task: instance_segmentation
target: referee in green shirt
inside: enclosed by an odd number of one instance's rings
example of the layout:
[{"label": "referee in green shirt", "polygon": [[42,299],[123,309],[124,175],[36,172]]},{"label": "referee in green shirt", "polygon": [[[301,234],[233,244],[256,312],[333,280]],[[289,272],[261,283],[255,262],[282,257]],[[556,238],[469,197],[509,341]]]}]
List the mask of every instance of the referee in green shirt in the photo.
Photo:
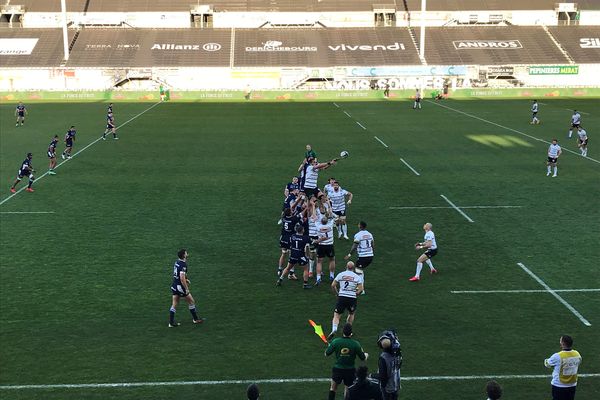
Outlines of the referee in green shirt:
[{"label": "referee in green shirt", "polygon": [[346,323],[343,328],[343,337],[334,339],[329,345],[324,353],[327,357],[335,352],[336,361],[332,369],[332,378],[329,394],[329,400],[334,400],[336,395],[336,391],[339,384],[343,381],[346,389],[353,384],[356,376],[355,361],[357,356],[364,362],[368,357],[368,353],[364,352],[359,342],[351,338],[352,334],[352,324]]}]

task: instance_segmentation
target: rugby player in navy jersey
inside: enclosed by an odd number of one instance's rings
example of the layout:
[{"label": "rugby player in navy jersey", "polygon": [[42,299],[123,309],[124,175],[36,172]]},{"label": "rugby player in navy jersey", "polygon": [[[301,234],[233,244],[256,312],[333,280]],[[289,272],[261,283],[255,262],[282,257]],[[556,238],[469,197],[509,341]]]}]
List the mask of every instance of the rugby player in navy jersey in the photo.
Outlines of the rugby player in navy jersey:
[{"label": "rugby player in navy jersey", "polygon": [[303,275],[303,289],[310,289],[311,287],[308,283],[309,276],[308,271],[309,245],[309,239],[305,232],[303,225],[299,224],[295,226],[295,233],[290,236],[290,257],[287,266],[280,275],[276,283],[277,286],[281,286],[283,279],[282,277],[286,275],[289,271],[297,265],[301,266],[304,270]]},{"label": "rugby player in navy jersey", "polygon": [[28,186],[25,190],[29,192],[33,192],[32,185],[35,179],[33,175],[34,170],[31,163],[32,157],[32,153],[27,153],[26,159],[22,163],[17,175],[16,179],[10,189],[11,193],[16,193],[16,186],[24,177],[28,177],[29,181]]},{"label": "rugby player in navy jersey", "polygon": [[51,176],[56,174],[54,170],[54,169],[56,165],[56,148],[59,140],[59,136],[58,135],[54,135],[54,136],[50,143],[48,148],[47,153],[49,160],[49,168],[48,172]]},{"label": "rugby player in navy jersey", "polygon": [[[276,224],[281,225],[282,221],[283,211],[285,208],[289,208],[291,201],[295,199],[299,190],[299,182],[298,177],[293,177],[291,182],[288,183],[284,189],[284,202],[280,218]],[[292,194],[294,195],[291,199],[290,196]]]},{"label": "rugby player in navy jersey", "polygon": [[70,159],[73,145],[73,143],[75,140],[76,133],[75,126],[71,126],[70,128],[65,135],[64,141],[66,146],[61,156],[64,160],[66,158]]},{"label": "rugby player in navy jersey", "polygon": [[18,102],[20,103],[16,106],[15,112],[15,116],[17,117],[15,126],[23,125],[25,121],[25,116],[27,113],[26,107],[24,106],[22,102]]},{"label": "rugby player in navy jersey", "polygon": [[175,321],[176,308],[181,298],[184,298],[188,304],[189,310],[193,318],[193,323],[198,324],[203,323],[206,319],[198,316],[194,299],[191,294],[189,288],[190,282],[187,278],[187,260],[188,254],[185,248],[178,251],[178,259],[175,263],[173,269],[173,279],[171,287],[172,295],[172,304],[170,309],[169,328],[181,325]]},{"label": "rugby player in navy jersey", "polygon": [[107,123],[105,131],[103,134],[102,139],[106,141],[106,136],[109,132],[113,134],[113,139],[117,140],[118,138],[116,134],[116,128],[114,118],[114,117],[111,111],[107,115]]},{"label": "rugby player in navy jersey", "polygon": [[107,108],[107,114],[112,114],[113,112],[113,103],[109,103],[108,107]]}]

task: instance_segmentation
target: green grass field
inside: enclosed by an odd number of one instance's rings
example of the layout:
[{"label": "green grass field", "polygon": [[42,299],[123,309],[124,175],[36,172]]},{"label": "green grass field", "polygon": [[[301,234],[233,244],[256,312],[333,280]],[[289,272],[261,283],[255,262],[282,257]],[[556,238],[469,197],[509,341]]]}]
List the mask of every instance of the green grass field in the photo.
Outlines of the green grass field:
[{"label": "green grass field", "polygon": [[[320,185],[332,174],[355,196],[348,212],[352,235],[359,220],[366,220],[376,240],[376,257],[366,276],[367,295],[360,298],[354,327],[357,338],[371,357],[367,363],[371,370],[377,367],[376,337],[382,329],[397,328],[404,352],[402,399],[457,400],[484,399],[485,375],[549,375],[542,361],[556,351],[560,334],[571,334],[584,359],[579,373],[596,375],[580,378],[577,400],[594,400],[600,398],[600,291],[557,293],[592,325],[588,326],[548,292],[453,294],[458,290],[545,290],[516,263],[522,263],[552,289],[600,289],[600,143],[598,100],[545,100],[540,107],[541,126],[530,126],[529,100],[425,102],[422,111],[413,111],[409,102],[274,103],[163,103],[120,128],[120,141],[99,141],[35,183],[35,193],[21,192],[9,199],[9,188],[26,153],[31,150],[38,177],[47,170],[46,147],[55,133],[61,136],[72,123],[78,130],[75,152],[95,141],[103,130],[106,103],[27,103],[29,114],[25,127],[14,128],[14,104],[1,104],[0,195],[0,399],[244,399],[246,384],[185,385],[99,388],[6,388],[12,385],[328,378],[333,359],[323,357],[324,348],[307,323],[309,317],[329,329],[335,299],[327,286],[303,292],[300,282],[287,282],[280,288],[275,287],[282,189],[299,166],[306,143],[311,143],[322,160],[347,149],[351,156],[320,176]],[[172,265],[181,246],[189,249],[189,276],[200,313],[208,318],[206,325],[194,326],[184,304],[178,308],[179,329],[167,329]],[[412,244],[422,240],[422,224],[432,222],[441,252],[433,260],[440,274],[410,283],[418,254]],[[262,399],[326,399],[328,382],[261,383]],[[550,378],[499,377],[507,399],[550,399]],[[589,160],[578,156],[575,139],[566,140],[571,108],[580,109],[590,138]],[[564,150],[557,178],[546,177],[546,142],[557,136]],[[149,108],[152,103],[115,103],[115,117],[119,125]],[[512,208],[462,208],[472,222],[450,207],[441,194],[458,206],[516,206]],[[352,244],[337,240],[337,255],[344,255]],[[444,376],[473,376],[463,380],[439,380]],[[46,212],[50,214],[16,214],[12,212]],[[421,175],[412,173],[401,158]],[[339,256],[337,272],[344,266]]]}]

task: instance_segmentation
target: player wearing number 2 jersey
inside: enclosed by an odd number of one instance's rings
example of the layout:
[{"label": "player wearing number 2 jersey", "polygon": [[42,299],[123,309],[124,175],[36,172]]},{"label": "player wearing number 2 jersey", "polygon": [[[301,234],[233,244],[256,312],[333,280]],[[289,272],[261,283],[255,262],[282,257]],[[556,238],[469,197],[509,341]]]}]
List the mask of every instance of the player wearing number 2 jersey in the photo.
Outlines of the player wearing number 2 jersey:
[{"label": "player wearing number 2 jersey", "polygon": [[334,311],[332,322],[332,330],[328,337],[329,342],[334,337],[337,330],[340,318],[343,313],[348,309],[347,323],[352,324],[354,320],[355,312],[357,304],[357,293],[362,291],[363,287],[363,283],[362,276],[355,273],[355,266],[353,262],[349,261],[346,266],[346,270],[338,274],[332,283],[331,287],[337,298],[337,302]]},{"label": "player wearing number 2 jersey", "polygon": [[[364,286],[364,271],[372,262],[374,255],[374,239],[372,234],[366,230],[367,226],[367,222],[361,221],[358,226],[360,231],[354,235],[354,243],[349,253],[344,257],[347,261],[355,250],[357,250],[358,258],[355,271],[357,274],[362,275],[363,281],[363,288]],[[365,294],[364,288],[361,294]]]}]

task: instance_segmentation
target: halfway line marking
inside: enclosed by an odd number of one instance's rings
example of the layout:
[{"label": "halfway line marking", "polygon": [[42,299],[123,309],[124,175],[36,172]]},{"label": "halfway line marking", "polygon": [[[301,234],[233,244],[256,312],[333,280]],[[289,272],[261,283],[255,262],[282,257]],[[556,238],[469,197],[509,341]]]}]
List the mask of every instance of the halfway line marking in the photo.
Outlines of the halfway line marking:
[{"label": "halfway line marking", "polygon": [[[119,129],[140,116],[162,103],[158,102],[153,105],[140,113],[131,118],[122,124],[115,128],[115,131]],[[90,143],[72,155],[71,158],[73,158],[94,144],[103,139],[101,135],[100,137]],[[12,194],[0,202],[0,205],[2,205],[15,196],[23,191],[27,186],[22,186],[17,192]],[[71,161],[68,159],[66,159],[57,164],[55,170],[68,161]],[[35,179],[38,181],[49,174],[47,170],[46,172],[37,178]]]},{"label": "halfway line marking", "polygon": [[409,164],[402,158],[399,159],[416,175],[419,176],[421,175]]},{"label": "halfway line marking", "polygon": [[387,144],[386,144],[380,139],[376,136],[373,137],[382,144],[385,148],[389,148]]},{"label": "halfway line marking", "polygon": [[362,129],[366,130],[366,129],[359,121],[355,121]]},{"label": "halfway line marking", "polygon": [[[452,209],[455,207],[441,206],[392,206],[388,209]],[[461,206],[460,209],[487,209],[508,208],[522,208],[522,206],[502,205],[496,206]]]},{"label": "halfway line marking", "polygon": [[[544,290],[538,289],[540,290],[455,290],[450,292],[453,294],[482,294],[505,293],[546,293],[548,290]],[[600,292],[600,289],[554,289],[554,292]]]},{"label": "halfway line marking", "polygon": [[452,202],[445,196],[442,193],[440,196],[457,211],[466,219],[470,222],[473,223],[474,221],[465,213]]},{"label": "halfway line marking", "polygon": [[[429,100],[425,100],[430,103],[435,105],[464,115],[481,121],[513,132],[524,136],[537,141],[545,143],[549,145],[552,143],[525,133],[509,127],[502,125],[463,111],[435,102]],[[569,152],[576,155],[580,157],[594,162],[600,164],[600,161],[590,157],[582,157],[580,153],[576,152],[565,147],[560,147],[565,151]]]},{"label": "halfway line marking", "polygon": [[587,326],[591,326],[591,323],[582,316],[579,312],[552,289],[540,278],[536,275],[523,264],[519,262],[517,265],[522,269],[542,286],[546,289],[547,292],[551,294],[564,305],[576,316],[577,316],[582,323]]},{"label": "halfway line marking", "polygon": [[[168,386],[179,386],[202,385],[206,386],[219,385],[244,384],[245,385],[252,383],[262,384],[285,383],[301,383],[324,382],[330,382],[331,378],[299,378],[279,379],[276,378],[272,379],[259,379],[253,380],[249,379],[237,380],[174,381],[150,382],[129,382],[107,383],[70,384],[6,385],[0,385],[0,390],[44,389],[108,388],[123,387]],[[444,381],[467,380],[508,379],[547,379],[552,375],[540,374],[510,375],[495,374],[497,375],[475,375],[453,376],[403,376],[402,381]],[[578,377],[587,378],[595,378],[600,377],[600,373],[588,373],[586,374],[578,374]]]}]

